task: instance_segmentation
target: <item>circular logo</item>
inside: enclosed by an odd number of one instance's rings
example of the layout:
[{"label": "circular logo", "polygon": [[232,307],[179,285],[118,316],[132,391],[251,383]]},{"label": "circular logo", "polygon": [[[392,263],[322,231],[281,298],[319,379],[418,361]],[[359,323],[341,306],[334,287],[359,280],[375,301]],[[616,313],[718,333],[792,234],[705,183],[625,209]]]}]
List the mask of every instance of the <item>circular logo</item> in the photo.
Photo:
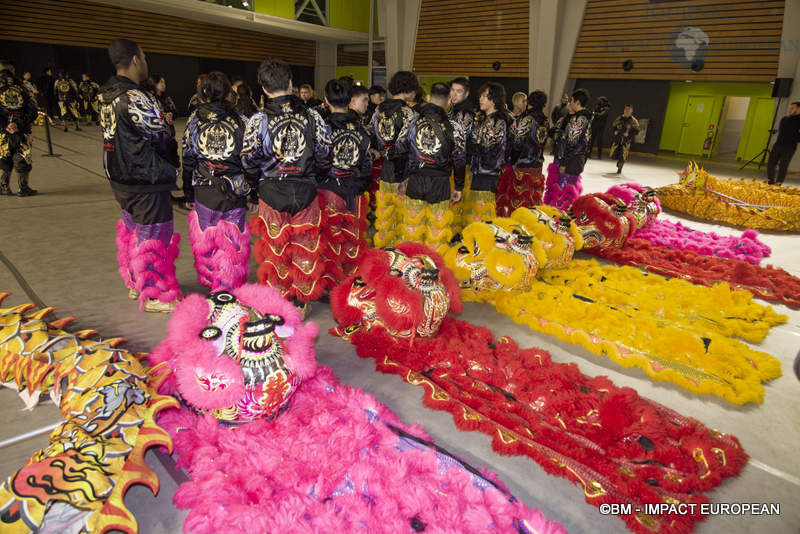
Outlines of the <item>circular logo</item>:
[{"label": "circular logo", "polygon": [[668,50],[671,58],[677,63],[686,67],[691,67],[704,61],[710,52],[710,38],[702,29],[696,26],[683,26],[674,30],[670,36],[668,42]]}]

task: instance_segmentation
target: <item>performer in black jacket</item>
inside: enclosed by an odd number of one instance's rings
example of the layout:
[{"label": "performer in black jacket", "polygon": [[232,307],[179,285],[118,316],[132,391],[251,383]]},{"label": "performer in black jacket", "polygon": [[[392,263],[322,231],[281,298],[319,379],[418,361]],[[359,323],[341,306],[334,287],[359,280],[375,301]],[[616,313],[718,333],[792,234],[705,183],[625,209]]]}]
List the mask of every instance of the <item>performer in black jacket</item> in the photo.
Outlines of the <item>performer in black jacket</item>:
[{"label": "performer in black jacket", "polygon": [[388,90],[392,97],[378,106],[372,119],[371,132],[374,147],[378,149],[383,157],[383,165],[378,189],[376,193],[376,219],[375,224],[376,232],[373,239],[375,247],[391,246],[398,237],[399,211],[402,207],[407,173],[407,158],[390,152],[404,128],[415,118],[416,114],[406,103],[413,99],[419,85],[416,75],[408,71],[398,71],[390,80]]},{"label": "performer in black jacket", "polygon": [[302,101],[292,94],[292,74],[289,65],[278,59],[268,59],[259,66],[258,79],[267,97],[265,108],[252,116],[247,125],[242,156],[243,168],[248,175],[258,176],[259,215],[251,220],[251,231],[260,237],[253,250],[257,261],[259,282],[278,288],[285,297],[291,300],[307,314],[309,302],[320,297],[325,289],[320,277],[324,271],[324,262],[321,257],[321,238],[320,231],[321,213],[317,196],[317,174],[326,174],[330,159],[330,137],[327,126],[316,111],[304,105]]},{"label": "performer in black jacket", "polygon": [[224,290],[230,291],[244,284],[249,274],[250,233],[246,223],[247,201],[250,185],[243,171],[241,157],[246,119],[236,112],[229,98],[232,88],[226,75],[220,72],[211,72],[206,77],[200,89],[201,102],[187,121],[183,139],[183,171],[184,193],[191,211],[188,216],[189,234],[199,281],[213,292]]},{"label": "performer in black jacket", "polygon": [[[504,87],[498,83],[490,82],[481,88],[479,101],[482,114],[475,122],[467,142],[467,156],[471,170],[471,185],[469,193],[464,202],[462,223],[464,227],[470,223],[492,218],[496,216],[496,194],[499,178],[505,163],[511,117],[506,108],[506,95]],[[462,189],[464,184],[455,176],[455,189]]]},{"label": "performer in black jacket", "polygon": [[55,78],[54,80],[52,69],[49,67],[44,67],[42,76],[38,79],[39,97],[39,105],[41,109],[51,117],[55,117],[58,109],[54,86]]},{"label": "performer in black jacket", "polygon": [[399,135],[392,154],[403,155],[408,158],[406,195],[404,199],[400,229],[403,240],[421,242],[436,249],[450,242],[453,236],[453,224],[456,218],[450,203],[460,201],[462,194],[461,187],[451,191],[450,178],[454,165],[464,166],[466,137],[462,126],[448,115],[450,88],[448,84],[437,82],[432,85],[427,103],[419,105],[419,113]]},{"label": "performer in black jacket", "polygon": [[170,191],[175,189],[179,163],[176,144],[162,115],[159,104],[151,94],[141,89],[140,84],[149,76],[145,54],[135,42],[125,39],[117,39],[108,46],[109,57],[117,72],[101,88],[100,111],[103,140],[103,165],[115,196],[122,210],[122,218],[117,225],[117,236],[119,271],[129,291],[129,298],[140,300],[140,306],[151,312],[171,312],[180,296],[180,290],[175,274],[175,260],[178,254],[179,234],[173,234],[173,216]]},{"label": "performer in black jacket", "polygon": [[617,174],[621,174],[622,169],[626,160],[628,159],[629,151],[633,138],[639,133],[639,124],[636,118],[632,115],[633,111],[633,104],[626,104],[624,108],[623,114],[616,118],[613,124],[613,129],[614,141],[611,148],[611,158],[617,160]]},{"label": "performer in black jacket", "polygon": [[68,120],[74,121],[76,131],[81,131],[79,124],[80,115],[78,109],[78,105],[80,97],[76,83],[72,79],[68,77],[64,71],[58,73],[58,77],[54,83],[54,87],[60,113],[64,126],[64,132],[68,131]]},{"label": "performer in black jacket", "polygon": [[608,99],[604,96],[599,96],[594,111],[591,127],[591,145],[589,150],[588,157],[592,157],[592,153],[596,145],[598,149],[598,159],[602,159],[604,133],[608,117],[610,106]]},{"label": "performer in black jacket", "polygon": [[591,140],[591,125],[592,113],[586,108],[589,98],[588,90],[578,89],[571,96],[569,104],[569,113],[562,121],[557,129],[560,130],[554,148],[554,162],[549,165],[544,203],[567,210],[574,200],[582,193],[581,176],[589,149]]},{"label": "performer in black jacket", "polygon": [[[322,277],[326,289],[331,290],[354,272],[367,245],[363,238],[367,225],[366,213],[367,203],[365,195],[372,171],[371,140],[360,115],[348,106],[352,104],[352,94],[341,80],[333,79],[328,82],[325,89],[325,100],[331,112],[327,122],[331,138],[330,162],[326,165],[327,173],[320,175],[319,190],[319,199],[322,212],[323,256],[325,264],[325,272]],[[363,101],[358,104],[366,108],[366,90],[364,87]]]},{"label": "performer in black jacket", "polygon": [[82,80],[78,87],[80,98],[80,110],[83,117],[99,124],[99,104],[98,99],[100,87],[96,82],[95,83],[87,73],[81,75]]},{"label": "performer in black jacket", "polygon": [[[781,185],[784,181],[788,168],[796,149],[798,142],[800,142],[800,101],[790,103],[788,116],[782,118],[779,124],[778,135],[769,155],[767,167],[768,183]],[[777,168],[777,179],[775,176],[776,166]]]},{"label": "performer in black jacket", "polygon": [[0,60],[0,170],[2,174],[0,178],[0,195],[12,195],[9,185],[12,169],[17,171],[19,183],[18,196],[22,197],[34,195],[38,192],[28,186],[28,177],[32,167],[31,138],[31,127],[38,114],[36,103],[32,96],[19,79],[15,77],[14,65],[5,60]]},{"label": "performer in black jacket", "polygon": [[[464,77],[457,77],[450,81],[451,92],[450,96],[451,108],[450,106],[449,116],[459,123],[466,137],[468,139],[471,133],[475,117],[475,111],[473,103],[470,97],[470,82],[468,78]],[[453,174],[455,183],[459,183],[463,184],[463,191],[468,191],[470,187],[470,179],[466,175],[466,167],[467,161],[465,161],[463,166],[459,163],[455,163]]]},{"label": "performer in black jacket", "polygon": [[541,91],[533,91],[527,98],[527,109],[511,125],[511,152],[509,160],[511,164],[501,176],[497,194],[497,215],[507,217],[518,207],[532,207],[542,203],[544,188],[544,177],[542,173],[542,167],[544,159],[544,147],[549,129],[549,123],[544,111],[547,100],[546,94]]}]

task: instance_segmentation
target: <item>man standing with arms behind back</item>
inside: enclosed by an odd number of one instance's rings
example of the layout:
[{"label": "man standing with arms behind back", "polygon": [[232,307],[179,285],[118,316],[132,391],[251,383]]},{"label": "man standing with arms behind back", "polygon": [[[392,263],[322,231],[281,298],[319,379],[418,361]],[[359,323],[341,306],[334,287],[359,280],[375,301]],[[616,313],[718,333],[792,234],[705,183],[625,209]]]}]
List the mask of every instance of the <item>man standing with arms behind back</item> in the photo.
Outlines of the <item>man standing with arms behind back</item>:
[{"label": "man standing with arms behind back", "polygon": [[[770,152],[767,165],[768,183],[772,184],[782,185],[784,181],[788,168],[800,139],[800,101],[790,103],[789,114],[780,121],[778,132],[778,136]],[[776,166],[778,168],[777,179],[775,177]]]},{"label": "man standing with arms behind back", "polygon": [[149,92],[140,89],[140,85],[148,76],[148,67],[144,53],[135,42],[125,39],[116,39],[108,47],[109,58],[116,69],[116,75],[111,77],[101,89],[100,102],[101,127],[103,136],[103,164],[113,192],[122,210],[122,218],[117,225],[117,236],[119,272],[129,290],[129,298],[140,300],[140,308],[150,312],[172,312],[180,296],[174,263],[178,253],[179,234],[173,235],[173,215],[170,191],[176,188],[178,160],[177,145],[161,113],[159,104]]}]

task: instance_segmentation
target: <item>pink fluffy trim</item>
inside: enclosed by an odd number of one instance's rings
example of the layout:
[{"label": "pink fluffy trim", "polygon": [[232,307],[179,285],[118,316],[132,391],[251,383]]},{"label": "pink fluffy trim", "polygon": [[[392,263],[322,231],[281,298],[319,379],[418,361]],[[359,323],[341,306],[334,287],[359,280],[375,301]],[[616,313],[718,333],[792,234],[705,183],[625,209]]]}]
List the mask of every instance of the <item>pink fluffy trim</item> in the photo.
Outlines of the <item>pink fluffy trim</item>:
[{"label": "pink fluffy trim", "polygon": [[314,377],[303,383],[294,395],[290,409],[272,421],[261,420],[236,427],[220,427],[212,417],[200,417],[183,410],[173,410],[161,416],[158,422],[173,436],[179,466],[188,470],[192,479],[178,488],[173,501],[180,508],[189,509],[183,531],[199,534],[222,532],[361,532],[378,533],[413,532],[416,525],[430,532],[517,532],[521,522],[540,534],[564,534],[561,526],[509,496],[502,484],[488,484],[486,479],[477,479],[455,462],[442,460],[431,447],[405,444],[385,423],[425,440],[429,439],[420,427],[402,424],[392,412],[361,390],[340,384],[329,368],[320,367]]},{"label": "pink fluffy trim", "polygon": [[634,233],[634,238],[648,240],[655,245],[681,250],[689,250],[703,255],[737,259],[756,265],[771,254],[771,248],[758,239],[758,231],[751,229],[747,229],[739,236],[721,236],[713,232],[704,232],[688,228],[679,222],[675,223],[662,220],[656,220]]},{"label": "pink fluffy trim", "polygon": [[548,165],[547,171],[546,188],[543,202],[548,205],[556,207],[563,210],[568,210],[574,200],[580,196],[583,190],[580,181],[580,177],[576,185],[567,185],[562,188],[559,184],[559,167],[552,163]]},{"label": "pink fluffy trim", "polygon": [[193,211],[187,215],[189,230],[189,237],[194,257],[194,263],[200,283],[210,288],[212,292],[224,289],[232,290],[246,283],[250,268],[249,264],[250,250],[250,230],[246,225],[244,232],[240,232],[237,226],[227,221],[221,221],[215,226],[211,226],[202,231],[199,225],[197,213]]},{"label": "pink fluffy trim", "polygon": [[135,282],[133,277],[133,273],[131,269],[130,252],[134,247],[136,243],[135,234],[129,230],[122,219],[117,221],[116,233],[117,257],[119,267],[118,271],[127,288],[135,288]]},{"label": "pink fluffy trim", "polygon": [[[145,240],[130,249],[130,267],[135,282],[134,287],[139,293],[140,309],[143,308],[148,299],[155,299],[165,302],[170,302],[180,298],[180,289],[175,272],[175,261],[179,252],[178,245],[180,241],[180,234],[173,234],[169,247],[157,239]],[[134,231],[131,235],[131,242],[136,244],[138,232]]]}]

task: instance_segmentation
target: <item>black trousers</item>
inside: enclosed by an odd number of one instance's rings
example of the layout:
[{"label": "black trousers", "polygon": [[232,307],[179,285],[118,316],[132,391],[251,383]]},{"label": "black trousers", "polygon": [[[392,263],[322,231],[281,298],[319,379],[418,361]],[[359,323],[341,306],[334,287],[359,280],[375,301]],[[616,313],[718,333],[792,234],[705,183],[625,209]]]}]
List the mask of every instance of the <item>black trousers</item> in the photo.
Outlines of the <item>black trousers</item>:
[{"label": "black trousers", "polygon": [[605,123],[600,124],[592,124],[591,131],[591,143],[589,148],[588,157],[592,156],[595,145],[598,147],[598,159],[602,159],[602,154],[604,146],[604,139]]},{"label": "black trousers", "polygon": [[[776,183],[783,183],[787,172],[788,167],[796,150],[796,146],[784,146],[775,144],[770,152],[767,164],[767,170],[768,182],[771,184]],[[775,178],[776,166],[778,171],[777,180]]]}]

